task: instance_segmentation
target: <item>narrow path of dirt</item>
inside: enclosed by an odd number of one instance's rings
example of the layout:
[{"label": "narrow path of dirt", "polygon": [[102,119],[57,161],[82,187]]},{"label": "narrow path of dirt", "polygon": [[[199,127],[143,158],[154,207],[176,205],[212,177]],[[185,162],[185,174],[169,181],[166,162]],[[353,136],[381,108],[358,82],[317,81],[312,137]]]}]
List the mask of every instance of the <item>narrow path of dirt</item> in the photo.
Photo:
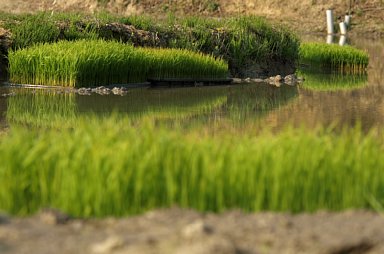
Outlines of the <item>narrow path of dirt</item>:
[{"label": "narrow path of dirt", "polygon": [[344,19],[344,15],[350,13],[352,16],[352,28],[351,33],[372,37],[384,36],[384,2],[381,0],[353,0],[349,1],[345,0],[286,0],[282,2],[278,0],[169,0],[165,1],[161,0],[53,0],[0,0],[0,10],[6,12],[20,13],[23,12],[52,11],[59,12],[63,11],[90,12],[96,12],[105,10],[113,13],[122,15],[143,14],[160,17],[167,17],[170,12],[176,15],[188,15],[223,16],[248,15],[252,14],[262,16],[274,21],[285,24],[292,29],[300,33],[317,32],[322,33],[326,33],[325,11],[333,8],[335,17],[335,24]]},{"label": "narrow path of dirt", "polygon": [[338,213],[321,212],[313,214],[304,214],[294,215],[274,213],[266,213],[246,214],[236,211],[229,212],[222,214],[203,214],[188,210],[175,209],[153,211],[143,215],[119,219],[110,218],[98,220],[93,219],[89,220],[69,219],[62,214],[46,211],[36,216],[22,219],[14,218],[0,217],[0,253],[9,254],[37,253],[41,254],[50,253],[114,253],[169,254],[173,253],[200,254],[206,253],[237,254],[275,253],[279,254],[320,253],[338,254],[355,253],[384,253],[384,215],[363,211],[349,211]]}]

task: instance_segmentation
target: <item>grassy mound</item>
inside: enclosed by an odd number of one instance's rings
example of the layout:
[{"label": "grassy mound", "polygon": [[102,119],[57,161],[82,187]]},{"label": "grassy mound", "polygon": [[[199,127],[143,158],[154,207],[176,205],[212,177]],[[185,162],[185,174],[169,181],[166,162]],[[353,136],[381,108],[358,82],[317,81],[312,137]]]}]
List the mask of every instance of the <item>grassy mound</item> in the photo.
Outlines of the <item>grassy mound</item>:
[{"label": "grassy mound", "polygon": [[42,207],[54,207],[76,216],[98,216],[135,214],[156,208],[176,205],[207,211],[221,211],[233,208],[239,208],[249,211],[269,210],[298,212],[325,209],[329,210],[379,208],[384,204],[384,159],[384,140],[382,134],[374,133],[364,134],[358,129],[350,130],[337,134],[327,131],[315,131],[287,129],[276,136],[267,132],[254,136],[232,135],[204,136],[198,131],[187,134],[150,123],[143,124],[138,128],[132,128],[128,122],[111,119],[103,122],[88,119],[80,123],[73,129],[37,131],[24,129],[12,129],[9,134],[0,138],[0,209],[13,214],[23,215],[32,213]]},{"label": "grassy mound", "polygon": [[4,26],[12,32],[12,49],[18,49],[31,46],[37,43],[56,42],[60,40],[99,39],[115,40],[132,44],[136,46],[172,48],[181,48],[213,55],[225,59],[228,63],[232,75],[237,76],[245,66],[256,62],[268,70],[268,63],[274,62],[289,63],[293,64],[298,59],[299,43],[298,37],[284,27],[273,25],[259,17],[249,16],[217,19],[194,17],[177,18],[171,15],[167,19],[157,20],[144,16],[137,16],[121,17],[104,14],[99,14],[88,16],[77,14],[55,14],[47,13],[15,15],[8,15],[3,13],[0,18]]},{"label": "grassy mound", "polygon": [[313,43],[305,43],[300,46],[300,51],[299,58],[301,63],[313,66],[320,66],[327,67],[338,70],[342,72],[353,73],[360,73],[365,71],[368,65],[369,61],[369,57],[367,52],[358,49],[351,46],[340,46],[335,44]]},{"label": "grassy mound", "polygon": [[228,74],[228,65],[222,60],[206,55],[185,50],[171,49],[159,49],[139,48],[116,42],[108,42],[100,40],[82,40],[74,42],[62,41],[52,44],[41,44],[19,50],[9,52],[9,73],[11,82],[25,84],[78,87],[128,83],[143,82],[150,78],[186,78],[226,78]]}]

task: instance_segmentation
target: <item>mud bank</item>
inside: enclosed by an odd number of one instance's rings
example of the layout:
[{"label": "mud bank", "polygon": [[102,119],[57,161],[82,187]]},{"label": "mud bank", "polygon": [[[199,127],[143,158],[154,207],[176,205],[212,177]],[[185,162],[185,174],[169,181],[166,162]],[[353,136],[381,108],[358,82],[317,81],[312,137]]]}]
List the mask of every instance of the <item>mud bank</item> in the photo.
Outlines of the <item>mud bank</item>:
[{"label": "mud bank", "polygon": [[70,219],[61,214],[48,211],[43,212],[33,217],[25,218],[8,218],[4,216],[0,218],[0,252],[6,254],[41,253],[151,253],[225,253],[230,254],[241,253],[245,254],[268,253],[307,253],[327,253],[331,254],[354,253],[384,253],[384,216],[373,212],[359,211],[347,211],[339,213],[321,212],[313,214],[300,214],[296,215],[275,213],[265,213],[247,214],[237,211],[228,212],[223,214],[204,214],[193,211],[174,208],[174,209],[152,211],[143,215],[129,218],[114,218],[83,220],[77,219]]}]

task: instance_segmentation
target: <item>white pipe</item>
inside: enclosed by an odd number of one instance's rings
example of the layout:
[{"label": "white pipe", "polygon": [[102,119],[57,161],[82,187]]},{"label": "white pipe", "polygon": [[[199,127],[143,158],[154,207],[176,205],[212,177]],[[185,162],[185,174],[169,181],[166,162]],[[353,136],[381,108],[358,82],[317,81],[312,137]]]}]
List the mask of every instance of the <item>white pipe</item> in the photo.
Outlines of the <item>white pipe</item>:
[{"label": "white pipe", "polygon": [[339,24],[340,30],[341,35],[346,35],[347,33],[347,28],[345,23],[344,22],[340,22]]},{"label": "white pipe", "polygon": [[327,36],[326,43],[328,44],[332,44],[333,42],[333,37],[335,37],[331,34],[328,34]]},{"label": "white pipe", "polygon": [[347,27],[349,27],[351,22],[351,15],[345,15],[345,18],[344,23],[345,23]]},{"label": "white pipe", "polygon": [[346,44],[347,36],[345,35],[341,35],[339,40],[339,44],[340,46],[344,46]]},{"label": "white pipe", "polygon": [[333,11],[331,10],[326,10],[326,14],[327,26],[327,33],[330,34],[334,34],[334,30],[333,17]]}]

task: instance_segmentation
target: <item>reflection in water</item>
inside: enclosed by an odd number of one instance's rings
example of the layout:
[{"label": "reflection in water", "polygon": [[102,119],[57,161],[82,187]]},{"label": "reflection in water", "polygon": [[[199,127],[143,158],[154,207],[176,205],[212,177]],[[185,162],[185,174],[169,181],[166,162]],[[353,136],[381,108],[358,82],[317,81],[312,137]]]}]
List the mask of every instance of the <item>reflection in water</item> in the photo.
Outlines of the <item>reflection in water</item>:
[{"label": "reflection in water", "polygon": [[353,126],[357,123],[361,124],[363,129],[366,130],[376,126],[384,126],[384,99],[379,95],[384,93],[384,87],[368,87],[364,89],[348,91],[336,91],[320,92],[304,89],[300,89],[298,99],[283,110],[271,113],[266,119],[270,126],[277,128],[292,122],[295,126],[300,126],[304,125],[312,128],[320,125],[325,127],[334,125],[339,126]]},{"label": "reflection in water", "polygon": [[98,115],[103,116],[109,116],[112,112],[126,116],[133,120],[142,119],[143,117],[170,122],[175,121],[184,126],[192,127],[222,123],[234,125],[257,120],[268,112],[285,104],[291,99],[297,96],[297,87],[284,86],[278,88],[267,85],[257,85],[246,84],[246,85],[206,87],[196,87],[169,89],[131,89],[126,96],[103,96],[95,94],[88,96],[82,96],[74,94],[65,94],[52,90],[14,89],[16,96],[8,98],[7,118],[9,122],[25,124],[36,126],[49,126],[53,127],[67,125],[74,125],[76,119],[80,116]]},{"label": "reflection in water", "polygon": [[368,72],[368,80],[369,86],[376,86],[380,87],[384,86],[384,60],[383,62],[384,56],[384,39],[378,40],[366,40],[360,39],[353,42],[357,47],[365,49],[368,53],[370,57],[369,61]]},{"label": "reflection in water", "polygon": [[29,124],[35,126],[59,126],[63,123],[70,122],[76,118],[77,107],[75,101],[75,95],[70,93],[60,93],[56,90],[44,90],[18,89],[11,89],[17,94],[8,98],[7,103],[7,112],[6,116],[8,121],[12,123]]},{"label": "reflection in water", "polygon": [[339,39],[339,44],[340,46],[344,46],[346,44],[347,40],[347,36],[345,35],[341,35]]},{"label": "reflection in water", "polygon": [[165,88],[155,89],[132,89],[124,96],[103,96],[96,94],[89,96],[78,96],[76,100],[80,112],[83,113],[109,114],[112,112],[121,112],[126,114],[132,118],[146,116],[150,116],[156,118],[184,118],[211,112],[222,105],[226,102],[226,94],[228,89],[225,85],[218,87],[194,87],[170,89]]},{"label": "reflection in water", "polygon": [[7,109],[7,103],[5,97],[1,96],[4,94],[6,94],[8,93],[8,89],[7,89],[0,87],[0,130],[6,127],[6,117],[5,117]]},{"label": "reflection in water", "polygon": [[267,85],[258,85],[254,86],[248,85],[232,89],[228,96],[228,101],[226,109],[227,110],[225,116],[235,124],[249,122],[253,122],[257,119],[266,115],[271,111],[278,109],[286,104],[298,95],[298,90],[296,86],[293,87],[285,85],[278,88]]},{"label": "reflection in water", "polygon": [[303,69],[297,71],[297,75],[304,78],[305,80],[301,85],[302,87],[315,90],[326,91],[352,89],[360,88],[367,84],[368,77],[366,73],[361,74],[351,75],[335,72],[322,72],[318,70],[317,71],[311,70],[307,70]]},{"label": "reflection in water", "polygon": [[[296,126],[306,126],[310,127],[323,126],[352,126],[359,122],[365,130],[374,127],[384,127],[384,61],[384,40],[368,41],[360,40],[355,42],[352,38],[351,43],[367,50],[370,56],[370,62],[366,76],[342,76],[334,74],[328,75],[321,73],[307,72],[300,74],[306,78],[305,83],[297,87],[282,86],[278,88],[265,85],[256,84],[210,87],[198,87],[167,89],[131,89],[126,96],[102,96],[94,94],[90,96],[80,96],[76,94],[59,94],[51,91],[39,92],[31,90],[11,88],[18,94],[13,97],[0,97],[0,114],[6,111],[8,119],[13,122],[48,125],[57,122],[64,121],[68,123],[80,116],[86,116],[91,114],[108,115],[112,112],[117,112],[135,119],[140,119],[147,116],[164,121],[178,121],[177,124],[194,128],[204,126],[208,128],[222,128],[229,125],[235,127],[235,130],[243,129],[248,132],[255,122],[264,126],[280,129],[291,122]],[[4,116],[0,121],[4,122]]]}]

